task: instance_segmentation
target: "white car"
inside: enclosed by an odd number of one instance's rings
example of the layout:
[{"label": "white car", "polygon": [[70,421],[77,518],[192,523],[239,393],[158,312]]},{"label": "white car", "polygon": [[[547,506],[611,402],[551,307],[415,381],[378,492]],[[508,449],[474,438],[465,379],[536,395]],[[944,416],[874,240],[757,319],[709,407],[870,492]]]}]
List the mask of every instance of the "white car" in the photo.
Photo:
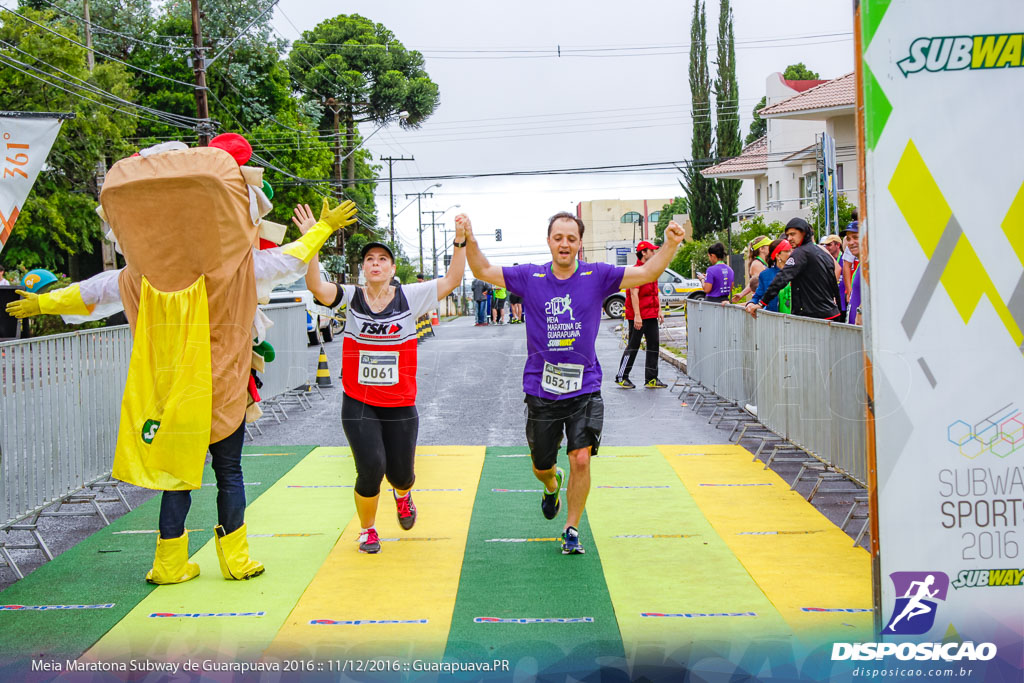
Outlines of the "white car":
[{"label": "white car", "polygon": [[[704,298],[704,292],[700,280],[686,278],[667,268],[658,279],[659,294],[662,306],[678,306],[686,299],[695,299]],[[619,291],[608,296],[603,303],[604,312],[611,318],[621,318],[625,310],[625,295],[623,291]]]},{"label": "white car", "polygon": [[[333,341],[335,333],[341,333],[342,323],[335,318],[340,316],[327,307],[320,305],[311,292],[307,289],[304,276],[289,284],[276,286],[270,294],[270,304],[278,303],[303,302],[306,308],[307,332],[310,345]],[[331,281],[326,272],[321,268],[321,277],[326,281]]]}]

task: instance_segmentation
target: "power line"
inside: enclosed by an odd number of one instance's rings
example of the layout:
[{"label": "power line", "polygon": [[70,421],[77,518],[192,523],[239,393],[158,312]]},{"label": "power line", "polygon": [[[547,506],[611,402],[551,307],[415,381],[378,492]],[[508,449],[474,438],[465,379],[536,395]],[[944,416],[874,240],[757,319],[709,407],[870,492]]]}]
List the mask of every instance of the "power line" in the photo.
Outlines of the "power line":
[{"label": "power line", "polygon": [[233,38],[211,59],[206,64],[207,67],[220,57],[243,35],[261,18],[278,4],[279,0],[272,0],[272,2],[261,12],[243,29]]},{"label": "power line", "polygon": [[[417,51],[424,55],[436,53],[455,54],[530,54],[548,56],[568,55],[584,52],[590,53],[631,52],[638,52],[662,50],[681,50],[691,48],[691,43],[657,45],[578,47],[556,45],[548,47],[474,48],[420,47],[401,46],[408,51]],[[785,43],[790,44],[794,41],[824,38],[837,38],[852,39],[852,31],[830,33],[806,34],[801,35],[740,40],[734,41],[735,46],[746,46],[764,43]],[[311,43],[301,39],[294,41],[318,47],[338,47],[354,49],[388,49],[388,44],[359,45],[319,42]],[[717,46],[717,41],[707,42],[708,47]],[[298,34],[302,34],[292,22]]]},{"label": "power line", "polygon": [[159,117],[163,120],[156,123],[162,122],[174,125],[175,120],[179,123],[194,124],[197,120],[190,117],[183,116],[133,103],[98,87],[53,65],[48,63],[10,43],[0,40],[0,44],[12,49],[68,77],[80,82],[83,85],[77,85],[45,71],[7,55],[0,55],[10,61],[43,74],[72,87],[84,87],[87,91],[107,98],[122,104],[134,107]]},{"label": "power line", "polygon": [[84,18],[67,11],[49,0],[40,0],[59,12],[74,20],[86,25],[99,32],[114,35],[120,38],[137,43],[158,48],[172,50],[190,51],[192,48],[188,47],[169,45],[161,43],[155,43],[130,36],[108,28],[91,21],[87,22]]},{"label": "power line", "polygon": [[[168,120],[156,119],[138,114],[130,110],[125,110],[85,96],[78,92],[70,90],[18,67],[14,64],[21,64],[27,68],[44,74],[49,77],[74,87],[75,85],[37,68],[19,61],[8,55],[0,54],[0,58],[7,66],[47,85],[91,103],[105,107],[114,111],[154,123],[169,125],[193,131],[194,127]],[[126,101],[121,101],[130,106],[139,106]]]},{"label": "power line", "polygon": [[[441,180],[459,180],[498,177],[530,177],[552,175],[619,174],[628,173],[638,173],[675,170],[681,172],[681,166],[697,165],[702,169],[737,158],[738,157],[711,157],[702,159],[639,163],[553,169],[454,174],[442,174],[427,176],[396,178],[394,182],[425,182]],[[764,154],[766,164],[769,159],[781,159],[807,150],[807,147],[796,150],[778,151]],[[837,153],[857,150],[855,145],[837,146]],[[302,179],[304,182],[333,183],[331,179],[310,180]],[[355,179],[355,183],[378,182],[375,180]]]},{"label": "power line", "polygon": [[188,87],[189,88],[195,90],[198,86],[150,71],[141,67],[136,66],[118,59],[112,56],[89,47],[44,25],[34,21],[4,6],[0,6],[0,9],[15,15],[25,21],[43,29],[50,33],[87,50],[89,50],[111,61],[118,63],[145,74],[164,80]]}]

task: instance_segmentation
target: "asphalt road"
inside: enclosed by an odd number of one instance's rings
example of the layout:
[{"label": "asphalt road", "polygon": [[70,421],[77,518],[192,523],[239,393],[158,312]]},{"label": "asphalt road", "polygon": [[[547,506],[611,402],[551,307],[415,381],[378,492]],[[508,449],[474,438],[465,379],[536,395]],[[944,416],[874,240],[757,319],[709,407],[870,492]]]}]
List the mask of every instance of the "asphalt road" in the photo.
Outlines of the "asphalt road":
[{"label": "asphalt road", "polygon": [[[418,408],[420,419],[419,444],[424,445],[468,445],[501,446],[526,445],[522,374],[526,358],[526,325],[474,327],[472,318],[460,318],[435,327],[435,337],[422,340],[418,348]],[[615,330],[621,323],[603,319],[597,341],[598,359],[605,373],[601,391],[605,402],[604,444],[612,446],[643,446],[659,444],[723,443],[727,434],[697,419],[687,419],[676,398],[667,391],[639,388],[627,391],[613,384],[623,347]],[[248,443],[271,445],[314,444],[324,446],[347,446],[340,422],[341,380],[341,340],[325,344],[333,386],[322,390],[326,400],[313,397],[310,411],[286,406],[290,419],[279,424],[268,416],[259,421],[265,434],[256,436]],[[675,368],[661,361],[658,375],[670,385],[678,373]],[[643,381],[643,356],[641,351],[630,377],[639,386]],[[310,347],[308,360],[311,376],[315,373],[319,347]]]},{"label": "asphalt road", "polygon": [[[522,372],[526,357],[525,325],[474,327],[472,318],[460,318],[435,327],[435,336],[419,344],[418,405],[420,418],[419,445],[525,446],[525,408],[522,389]],[[644,446],[660,444],[725,444],[730,430],[708,425],[707,410],[701,416],[680,405],[680,399],[665,389],[620,389],[613,382],[623,347],[618,321],[603,320],[597,340],[598,359],[605,373],[601,391],[606,404],[603,444],[611,446]],[[289,418],[278,423],[268,415],[258,422],[263,432],[246,441],[247,445],[298,445],[347,446],[340,420],[341,384],[341,339],[324,345],[334,386],[322,389],[323,400],[314,393],[309,409],[286,405]],[[97,516],[44,517],[38,529],[56,556],[103,526]],[[865,493],[850,486],[849,494],[830,494],[814,498],[815,507],[835,523],[840,523],[856,496]],[[668,318],[661,339],[679,347],[686,346],[682,315]],[[25,574],[43,564],[41,552],[15,550],[10,552]],[[134,507],[156,493],[125,484],[121,489]],[[800,465],[779,462],[771,467],[789,483],[795,478]],[[659,377],[671,386],[678,373],[674,367],[662,361],[659,365]],[[310,377],[315,377],[320,347],[307,348]],[[630,378],[639,386],[643,379],[643,356],[640,352]],[[0,566],[0,591],[16,579],[11,569]],[[103,503],[104,510],[111,520],[125,513],[121,504]],[[815,481],[807,476],[797,489],[806,496]],[[13,532],[6,540],[12,543],[27,540],[25,532]],[[857,520],[848,532],[854,535],[861,527]],[[746,441],[742,444],[753,451],[758,442]]]}]

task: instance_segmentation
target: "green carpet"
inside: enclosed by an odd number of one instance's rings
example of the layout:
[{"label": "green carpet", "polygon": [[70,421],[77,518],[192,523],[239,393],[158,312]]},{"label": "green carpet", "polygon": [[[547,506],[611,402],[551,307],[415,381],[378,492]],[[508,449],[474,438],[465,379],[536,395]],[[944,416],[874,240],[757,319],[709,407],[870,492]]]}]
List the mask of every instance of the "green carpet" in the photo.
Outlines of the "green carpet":
[{"label": "green carpet", "polygon": [[[540,511],[541,485],[533,476],[529,457],[501,457],[528,452],[525,447],[511,448],[488,448],[477,492],[445,659],[472,663],[506,659],[517,677],[575,675],[605,667],[625,670],[623,646],[602,569],[600,557],[585,514],[579,528],[586,555],[562,556],[558,541],[488,541],[492,539],[525,539],[559,537],[566,519],[567,502],[563,485],[561,511],[554,520],[545,520]],[[479,617],[505,619],[590,619],[574,623],[557,622],[513,623],[474,622]],[[537,493],[496,492],[491,489],[538,489]],[[560,466],[569,471],[564,455],[560,456]]]},{"label": "green carpet", "polygon": [[[23,667],[28,659],[78,657],[112,628],[155,588],[144,581],[144,575],[151,568],[157,533],[122,534],[117,532],[157,529],[160,496],[154,497],[36,570],[0,593],[0,605],[82,605],[115,604],[110,609],[54,610],[0,610],[0,680],[10,680],[5,674],[12,666]],[[242,457],[244,482],[260,484],[245,487],[247,502],[251,503],[301,460],[312,447],[294,446],[266,448],[246,447],[244,453],[283,454],[264,457]],[[186,527],[195,532],[190,533],[190,555],[210,541],[216,521],[216,486],[204,486],[192,493],[192,504]],[[204,482],[216,481],[208,464],[204,472]]]}]

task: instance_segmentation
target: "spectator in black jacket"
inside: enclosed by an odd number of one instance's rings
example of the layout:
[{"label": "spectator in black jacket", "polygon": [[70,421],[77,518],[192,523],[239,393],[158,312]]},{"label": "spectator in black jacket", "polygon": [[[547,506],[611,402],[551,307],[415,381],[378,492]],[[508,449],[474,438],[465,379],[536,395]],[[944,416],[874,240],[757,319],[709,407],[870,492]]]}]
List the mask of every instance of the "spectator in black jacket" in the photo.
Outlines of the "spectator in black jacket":
[{"label": "spectator in black jacket", "polygon": [[[762,302],[773,300],[782,288],[791,283],[792,295],[792,314],[827,320],[838,320],[840,316],[838,287],[835,272],[835,262],[829,254],[815,244],[812,228],[803,218],[793,218],[787,224],[785,232],[787,238],[794,248],[782,271],[776,276],[762,298]],[[756,311],[764,307],[764,303],[754,304],[747,304],[747,311],[756,317]]]}]

